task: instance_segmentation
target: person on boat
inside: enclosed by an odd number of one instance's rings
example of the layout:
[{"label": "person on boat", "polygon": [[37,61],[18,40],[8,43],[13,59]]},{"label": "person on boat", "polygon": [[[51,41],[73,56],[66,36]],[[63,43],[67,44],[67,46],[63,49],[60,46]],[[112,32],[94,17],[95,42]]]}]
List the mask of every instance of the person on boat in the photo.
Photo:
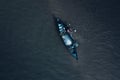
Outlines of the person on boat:
[{"label": "person on boat", "polygon": [[76,29],[71,28],[69,23],[67,27],[66,25],[66,30],[69,34],[70,33],[76,32]]}]

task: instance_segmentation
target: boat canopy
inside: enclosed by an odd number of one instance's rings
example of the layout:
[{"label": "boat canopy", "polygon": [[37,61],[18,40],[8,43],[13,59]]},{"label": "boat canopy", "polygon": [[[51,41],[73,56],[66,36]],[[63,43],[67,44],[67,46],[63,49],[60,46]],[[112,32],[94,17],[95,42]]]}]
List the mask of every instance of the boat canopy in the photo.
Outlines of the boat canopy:
[{"label": "boat canopy", "polygon": [[62,35],[62,37],[64,41],[64,43],[68,46],[72,45],[72,41],[68,35]]}]

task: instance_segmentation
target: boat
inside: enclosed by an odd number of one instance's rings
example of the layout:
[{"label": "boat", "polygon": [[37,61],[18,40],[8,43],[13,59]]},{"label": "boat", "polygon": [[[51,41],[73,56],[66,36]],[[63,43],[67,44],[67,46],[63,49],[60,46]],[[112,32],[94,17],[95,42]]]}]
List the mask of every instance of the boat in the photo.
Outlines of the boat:
[{"label": "boat", "polygon": [[54,17],[55,24],[57,28],[57,30],[59,34],[59,35],[61,38],[64,44],[68,50],[69,52],[72,56],[74,58],[77,60],[78,60],[77,48],[79,44],[78,43],[76,40],[75,41],[70,31],[71,29],[67,24],[58,17]]}]

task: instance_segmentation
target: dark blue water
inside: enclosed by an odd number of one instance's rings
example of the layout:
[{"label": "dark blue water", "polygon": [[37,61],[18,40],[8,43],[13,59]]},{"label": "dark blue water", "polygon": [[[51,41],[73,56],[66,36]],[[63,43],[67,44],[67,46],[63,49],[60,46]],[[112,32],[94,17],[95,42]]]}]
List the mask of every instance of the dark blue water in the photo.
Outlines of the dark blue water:
[{"label": "dark blue water", "polygon": [[[120,78],[119,73],[120,75],[120,36],[119,38],[120,32],[120,27],[119,29],[120,23],[120,6],[118,1],[114,0],[105,1],[103,0],[59,0],[33,0],[35,1],[27,0],[22,0],[16,1],[0,1],[0,80],[119,80]],[[70,56],[58,35],[52,18],[52,13],[60,17],[64,20],[71,24],[77,31],[74,35],[77,40],[80,44],[78,51],[79,58],[78,63]]]}]

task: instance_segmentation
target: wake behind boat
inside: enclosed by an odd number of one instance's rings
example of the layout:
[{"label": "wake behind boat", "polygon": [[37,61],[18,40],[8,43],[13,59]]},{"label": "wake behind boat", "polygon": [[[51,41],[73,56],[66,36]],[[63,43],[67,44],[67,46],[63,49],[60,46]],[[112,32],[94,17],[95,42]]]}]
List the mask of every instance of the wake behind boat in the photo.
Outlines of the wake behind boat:
[{"label": "wake behind boat", "polygon": [[77,60],[78,60],[78,57],[76,48],[78,47],[78,43],[73,39],[71,32],[71,28],[60,19],[61,18],[54,17],[54,19],[57,29],[62,40],[64,44],[72,56]]}]

